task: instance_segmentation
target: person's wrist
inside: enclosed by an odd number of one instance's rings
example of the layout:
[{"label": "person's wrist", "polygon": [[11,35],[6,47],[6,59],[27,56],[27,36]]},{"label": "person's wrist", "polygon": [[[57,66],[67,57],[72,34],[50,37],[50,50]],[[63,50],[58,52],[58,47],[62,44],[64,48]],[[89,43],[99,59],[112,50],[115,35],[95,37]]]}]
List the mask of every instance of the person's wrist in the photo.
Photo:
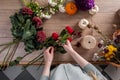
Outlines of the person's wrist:
[{"label": "person's wrist", "polygon": [[76,52],[76,51],[72,49],[72,50],[69,51],[70,54],[72,54]]},{"label": "person's wrist", "polygon": [[50,62],[45,62],[46,67],[47,66],[51,66],[52,63]]}]

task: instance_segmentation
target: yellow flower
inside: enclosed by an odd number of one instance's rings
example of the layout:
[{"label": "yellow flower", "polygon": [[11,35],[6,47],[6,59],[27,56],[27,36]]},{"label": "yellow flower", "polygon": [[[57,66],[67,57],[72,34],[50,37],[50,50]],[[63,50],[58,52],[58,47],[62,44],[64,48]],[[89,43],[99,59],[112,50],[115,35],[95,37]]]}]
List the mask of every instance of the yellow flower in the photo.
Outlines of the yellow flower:
[{"label": "yellow flower", "polygon": [[110,61],[110,58],[106,58],[106,60]]},{"label": "yellow flower", "polygon": [[109,51],[112,52],[116,52],[117,50],[117,48],[112,45],[109,45],[108,48]]},{"label": "yellow flower", "polygon": [[115,56],[111,55],[110,58],[113,58]]},{"label": "yellow flower", "polygon": [[109,58],[109,54],[105,54],[106,59],[108,56]]}]

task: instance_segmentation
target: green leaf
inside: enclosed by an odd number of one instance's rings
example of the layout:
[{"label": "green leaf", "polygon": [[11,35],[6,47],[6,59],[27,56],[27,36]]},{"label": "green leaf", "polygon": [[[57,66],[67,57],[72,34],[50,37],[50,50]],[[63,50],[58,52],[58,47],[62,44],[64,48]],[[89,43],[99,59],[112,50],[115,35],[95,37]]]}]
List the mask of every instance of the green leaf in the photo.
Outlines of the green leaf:
[{"label": "green leaf", "polygon": [[61,31],[60,36],[65,36],[63,35],[67,34],[66,30],[65,29]]},{"label": "green leaf", "polygon": [[56,46],[56,51],[62,53],[63,54],[67,53],[66,52],[62,46],[58,46],[57,48]]},{"label": "green leaf", "polygon": [[27,32],[24,32],[22,39],[25,40],[27,40],[31,38],[32,34],[33,33],[29,31],[25,31]]},{"label": "green leaf", "polygon": [[16,61],[20,62],[22,59],[22,57],[18,57],[17,56]]}]

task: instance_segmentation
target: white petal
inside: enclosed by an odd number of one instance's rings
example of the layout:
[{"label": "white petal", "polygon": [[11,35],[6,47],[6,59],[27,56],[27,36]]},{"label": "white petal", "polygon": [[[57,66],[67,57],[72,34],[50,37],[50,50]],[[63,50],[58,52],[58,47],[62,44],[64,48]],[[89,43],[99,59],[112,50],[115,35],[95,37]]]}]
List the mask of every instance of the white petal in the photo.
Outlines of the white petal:
[{"label": "white petal", "polygon": [[59,10],[61,13],[65,13],[65,9],[63,5],[59,5]]},{"label": "white petal", "polygon": [[51,7],[50,11],[52,14],[56,14],[55,13],[52,9]]},{"label": "white petal", "polygon": [[44,17],[45,19],[49,19],[53,16],[51,15],[45,15]]},{"label": "white petal", "polygon": [[99,60],[100,56],[99,58],[98,53],[95,53],[93,56],[92,60],[95,61]]},{"label": "white petal", "polygon": [[102,40],[99,41],[101,42],[99,43],[104,44],[104,41]]},{"label": "white petal", "polygon": [[53,2],[49,4],[53,7],[54,7],[58,4],[54,2]]}]

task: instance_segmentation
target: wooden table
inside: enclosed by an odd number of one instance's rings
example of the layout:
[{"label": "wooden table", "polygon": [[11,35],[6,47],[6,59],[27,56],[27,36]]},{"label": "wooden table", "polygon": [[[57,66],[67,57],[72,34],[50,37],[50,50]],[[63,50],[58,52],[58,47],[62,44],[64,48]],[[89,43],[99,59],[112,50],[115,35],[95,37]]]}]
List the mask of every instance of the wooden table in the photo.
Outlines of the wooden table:
[{"label": "wooden table", "polygon": [[[80,19],[85,18],[91,21],[95,24],[98,25],[100,30],[108,36],[111,36],[114,31],[113,26],[113,24],[118,23],[119,23],[118,19],[115,17],[115,13],[120,7],[120,0],[95,0],[95,3],[99,6],[100,10],[99,13],[98,13],[91,18],[87,11],[86,12],[80,11],[75,15],[71,16],[67,15],[68,14],[63,14],[59,13],[55,15],[49,20],[46,21],[43,26],[44,27],[44,31],[46,31],[48,37],[49,36],[53,33],[51,32],[58,32],[58,33],[63,29],[64,29],[66,25],[75,26]],[[11,25],[9,17],[19,10],[22,6],[20,0],[0,0],[0,44],[3,43],[5,43],[11,41],[12,39],[11,30],[10,32]],[[91,58],[96,51],[97,49],[97,45],[95,49],[87,50],[84,49],[80,47],[81,48],[78,48],[74,46],[74,49],[82,56],[86,59],[89,60],[91,60]],[[69,54],[56,54],[55,56],[54,63],[58,63],[71,62],[75,63]],[[22,60],[20,64],[25,64],[32,59],[37,56],[39,51],[35,51],[35,52],[29,55]],[[21,43],[18,48],[16,53],[14,57],[14,59],[18,56],[23,56],[25,54],[24,47],[23,43]],[[98,41],[100,39],[99,34],[98,34],[94,31],[93,30],[91,34],[91,30],[87,29],[84,31],[83,31],[85,36],[86,35],[89,34],[95,36]],[[0,63],[2,62],[7,50],[0,54]],[[77,27],[73,27],[78,30],[80,29]]]}]

